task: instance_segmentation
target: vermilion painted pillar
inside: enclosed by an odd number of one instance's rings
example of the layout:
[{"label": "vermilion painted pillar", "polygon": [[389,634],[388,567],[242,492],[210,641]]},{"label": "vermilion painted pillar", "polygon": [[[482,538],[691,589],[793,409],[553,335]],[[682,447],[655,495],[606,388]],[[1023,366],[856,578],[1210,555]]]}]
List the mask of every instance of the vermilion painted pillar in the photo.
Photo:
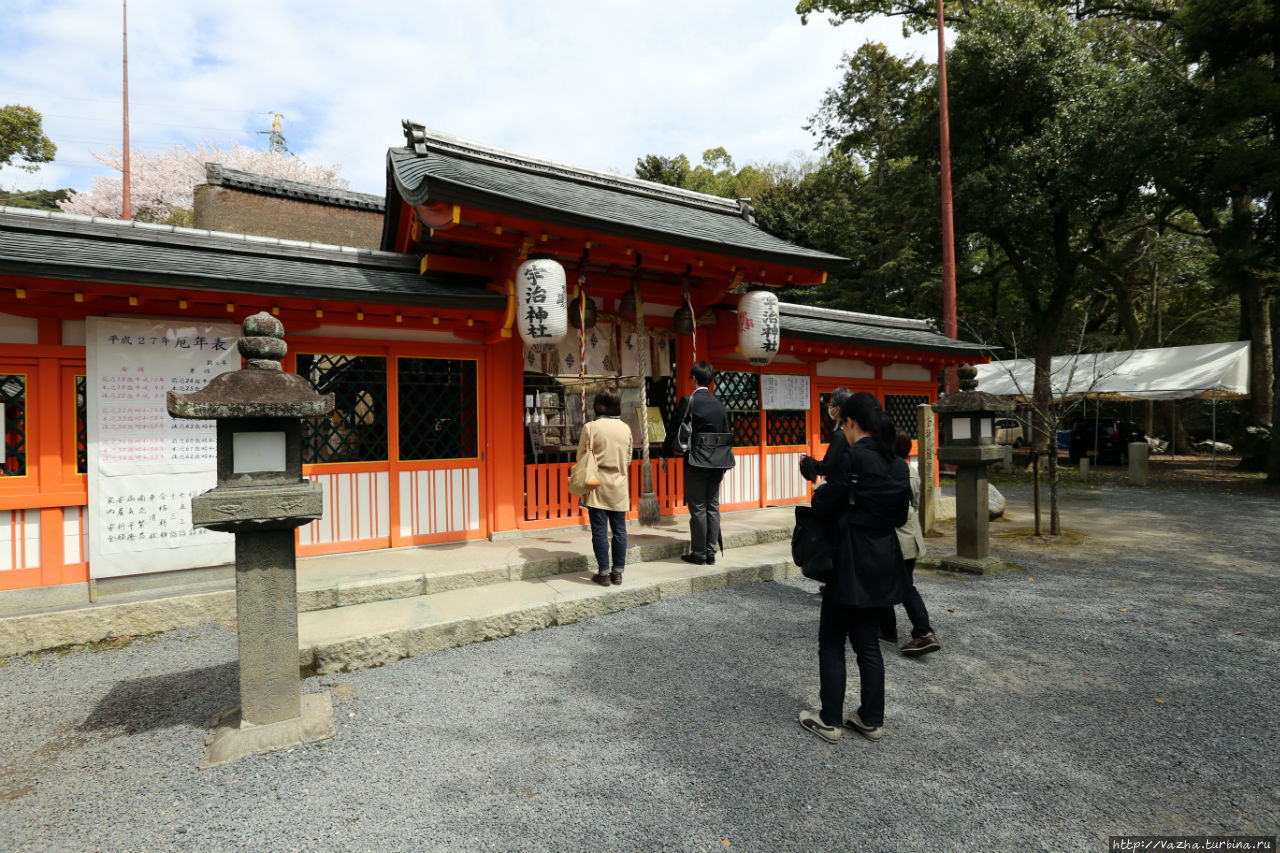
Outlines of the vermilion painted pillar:
[{"label": "vermilion painted pillar", "polygon": [[518,530],[517,523],[523,516],[524,494],[523,375],[522,348],[520,339],[514,335],[489,346],[486,362],[486,404],[487,422],[485,432],[488,438],[485,459],[490,508],[490,534]]}]

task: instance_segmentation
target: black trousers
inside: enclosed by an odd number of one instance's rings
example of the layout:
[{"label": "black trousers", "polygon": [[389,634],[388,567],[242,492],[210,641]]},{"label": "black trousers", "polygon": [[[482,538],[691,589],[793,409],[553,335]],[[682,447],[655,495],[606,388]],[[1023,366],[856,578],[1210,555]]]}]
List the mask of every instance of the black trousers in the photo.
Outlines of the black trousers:
[{"label": "black trousers", "polygon": [[819,649],[821,716],[824,724],[838,726],[843,725],[843,706],[846,689],[845,641],[851,644],[856,657],[860,680],[860,706],[857,712],[863,723],[869,726],[883,725],[885,693],[883,660],[878,640],[878,629],[884,617],[884,608],[861,609],[837,603],[833,590],[829,585],[821,607],[819,631]]},{"label": "black trousers", "polygon": [[720,538],[719,488],[725,472],[719,469],[711,469],[688,465],[687,460],[684,467],[684,483],[685,499],[690,515],[691,554],[695,556],[715,556],[716,544]]},{"label": "black trousers", "polygon": [[[919,638],[933,632],[929,619],[928,611],[914,583],[913,573],[916,562],[916,558],[904,560],[907,570],[907,574],[911,579],[911,583],[907,590],[903,604],[912,626],[911,633],[913,638]],[[896,637],[897,629],[895,608],[888,608],[884,624],[885,632]]]}]

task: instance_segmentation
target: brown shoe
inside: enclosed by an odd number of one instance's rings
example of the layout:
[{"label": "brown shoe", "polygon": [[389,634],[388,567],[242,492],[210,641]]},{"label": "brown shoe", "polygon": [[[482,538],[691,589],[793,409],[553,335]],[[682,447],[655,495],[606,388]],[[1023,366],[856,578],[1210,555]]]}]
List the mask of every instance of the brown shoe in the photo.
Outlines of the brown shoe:
[{"label": "brown shoe", "polygon": [[921,637],[915,638],[902,646],[901,653],[906,656],[920,656],[927,653],[936,651],[940,649],[940,644],[935,634],[929,633]]},{"label": "brown shoe", "polygon": [[615,572],[611,574],[611,581],[613,585],[621,585],[623,581],[623,577],[622,573]]},{"label": "brown shoe", "polygon": [[600,572],[602,573],[597,573],[592,576],[592,581],[603,586],[608,586],[611,582],[609,573]]}]

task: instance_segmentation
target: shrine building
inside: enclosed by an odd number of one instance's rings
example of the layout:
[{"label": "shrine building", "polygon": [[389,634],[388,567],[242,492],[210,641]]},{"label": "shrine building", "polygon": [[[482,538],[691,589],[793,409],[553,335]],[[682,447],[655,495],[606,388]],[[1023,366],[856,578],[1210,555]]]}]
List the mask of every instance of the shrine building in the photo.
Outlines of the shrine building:
[{"label": "shrine building", "polygon": [[[821,454],[831,428],[822,402],[838,386],[874,393],[899,425],[915,435],[917,405],[936,400],[939,372],[947,366],[988,361],[982,345],[945,338],[929,321],[881,317],[778,302],[778,288],[821,283],[846,260],[779,240],[756,226],[748,203],[493,150],[405,122],[406,146],[388,150],[385,205],[378,198],[212,168],[196,220],[256,233],[183,228],[0,207],[0,386],[5,444],[0,469],[0,591],[27,590],[33,603],[82,601],[88,584],[177,583],[233,561],[230,536],[190,528],[190,497],[213,486],[213,425],[167,418],[164,391],[197,389],[219,372],[240,367],[234,344],[244,317],[266,310],[284,322],[288,352],[283,365],[337,400],[332,418],[304,424],[304,474],[324,486],[325,517],[297,530],[298,556],[454,543],[587,523],[566,483],[584,418],[599,387],[617,387],[637,441],[631,474],[633,516],[638,507],[647,436],[662,514],[683,515],[681,465],[656,466],[664,430],[680,396],[689,392],[689,365],[705,359],[716,367],[715,392],[729,409],[737,462],[722,484],[723,511],[808,502],[811,488],[797,473],[801,454]],[[346,234],[366,248],[325,243]]]}]

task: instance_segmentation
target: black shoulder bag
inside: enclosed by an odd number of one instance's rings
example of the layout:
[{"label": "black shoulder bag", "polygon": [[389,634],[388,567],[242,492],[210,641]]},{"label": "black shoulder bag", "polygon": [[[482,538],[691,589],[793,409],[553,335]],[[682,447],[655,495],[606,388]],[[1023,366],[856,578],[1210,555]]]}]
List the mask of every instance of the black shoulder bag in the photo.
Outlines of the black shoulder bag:
[{"label": "black shoulder bag", "polygon": [[815,512],[811,506],[799,505],[795,509],[795,525],[791,542],[793,562],[800,567],[804,576],[822,583],[830,582],[833,578],[835,570],[832,554],[830,532],[827,525]]},{"label": "black shoulder bag", "polygon": [[733,452],[733,433],[692,433],[687,459],[689,465],[702,468],[726,470],[736,467]]}]

